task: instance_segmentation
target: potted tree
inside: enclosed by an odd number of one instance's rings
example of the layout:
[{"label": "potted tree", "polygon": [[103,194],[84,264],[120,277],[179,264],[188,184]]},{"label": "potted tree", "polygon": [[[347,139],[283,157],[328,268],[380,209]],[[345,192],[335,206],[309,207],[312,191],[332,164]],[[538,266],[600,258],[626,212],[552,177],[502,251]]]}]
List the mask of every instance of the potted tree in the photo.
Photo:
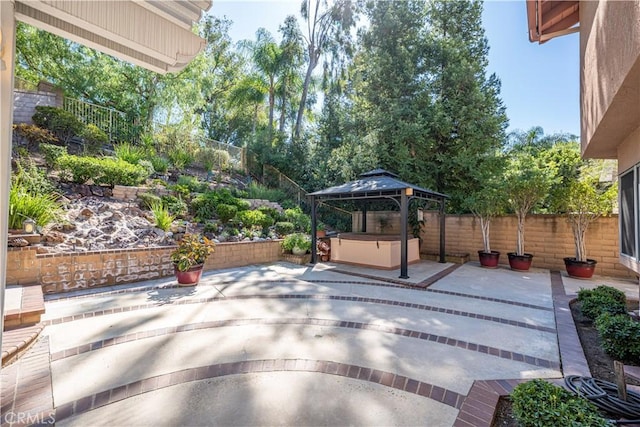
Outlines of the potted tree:
[{"label": "potted tree", "polygon": [[547,194],[551,186],[552,178],[550,170],[541,166],[532,154],[525,152],[514,152],[511,156],[505,177],[506,193],[509,204],[516,214],[517,220],[517,232],[516,251],[507,253],[511,269],[519,271],[527,271],[531,266],[533,255],[525,252],[525,219],[528,214]]},{"label": "potted tree", "polygon": [[588,279],[592,277],[594,272],[597,261],[587,258],[585,237],[588,227],[601,216],[609,214],[613,211],[613,204],[617,194],[617,186],[613,185],[599,189],[598,177],[585,174],[580,177],[569,182],[567,187],[557,195],[560,201],[560,207],[571,227],[573,233],[575,248],[575,257],[565,257],[564,261],[567,272],[571,277]]},{"label": "potted tree", "polygon": [[215,245],[214,242],[203,236],[196,234],[185,234],[178,244],[176,248],[170,255],[172,261],[174,265],[174,271],[179,285],[184,286],[191,286],[195,285],[199,282],[206,259],[214,252]]},{"label": "potted tree", "polygon": [[481,266],[489,268],[497,268],[499,261],[500,252],[491,250],[490,241],[490,223],[493,218],[504,213],[505,203],[505,199],[504,192],[496,181],[485,181],[482,189],[474,194],[466,200],[466,205],[475,217],[479,220],[483,239],[483,249],[478,251],[479,259]]},{"label": "potted tree", "polygon": [[309,236],[303,233],[293,233],[286,236],[285,237],[282,243],[282,246],[285,251],[289,251],[295,255],[303,255],[307,253],[311,248],[311,240]]}]

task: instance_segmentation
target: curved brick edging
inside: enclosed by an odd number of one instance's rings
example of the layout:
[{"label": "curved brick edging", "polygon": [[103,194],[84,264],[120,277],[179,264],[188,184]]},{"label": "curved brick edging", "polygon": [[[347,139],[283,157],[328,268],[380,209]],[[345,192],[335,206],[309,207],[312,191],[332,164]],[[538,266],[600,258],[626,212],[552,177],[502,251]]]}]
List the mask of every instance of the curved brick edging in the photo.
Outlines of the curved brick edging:
[{"label": "curved brick edging", "polygon": [[[488,321],[547,332],[555,333],[556,329],[498,317],[450,309],[422,304],[404,302],[400,301],[365,297],[355,297],[336,295],[287,294],[283,295],[246,295],[200,298],[168,302],[161,305],[179,305],[254,299],[289,299],[345,301],[387,305],[441,313]],[[148,303],[125,307],[121,307],[84,313],[60,318],[45,320],[44,325],[53,325],[87,318],[159,307],[158,303]],[[519,302],[513,304],[520,306]]]},{"label": "curved brick edging", "polygon": [[51,354],[51,361],[56,361],[65,358],[111,346],[133,341],[154,337],[196,330],[249,325],[307,325],[342,328],[369,330],[398,335],[411,338],[434,342],[465,350],[486,354],[492,356],[545,368],[560,369],[559,363],[553,361],[493,347],[414,330],[399,328],[367,323],[322,319],[307,318],[301,319],[238,319],[204,322],[161,328],[154,330],[138,332],[110,338],[66,349]]},{"label": "curved brick edging", "polygon": [[64,404],[55,408],[55,420],[60,421],[73,416],[132,397],[171,386],[195,381],[232,375],[252,373],[275,372],[310,372],[334,375],[360,380],[382,385],[425,397],[457,409],[460,407],[465,396],[458,393],[435,385],[392,373],[356,365],[345,364],[331,361],[303,359],[263,359],[247,361],[224,363],[186,369],[143,379],[118,387],[100,392]]}]

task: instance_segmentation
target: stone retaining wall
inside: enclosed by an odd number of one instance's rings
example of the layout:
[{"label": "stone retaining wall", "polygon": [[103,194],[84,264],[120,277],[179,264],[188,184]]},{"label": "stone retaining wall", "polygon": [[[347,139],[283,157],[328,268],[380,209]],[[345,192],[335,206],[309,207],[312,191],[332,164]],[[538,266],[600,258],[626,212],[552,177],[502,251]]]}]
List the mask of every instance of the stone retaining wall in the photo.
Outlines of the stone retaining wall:
[{"label": "stone retaining wall", "polygon": [[[45,293],[65,292],[78,289],[85,289],[160,278],[173,275],[173,267],[169,257],[174,247],[108,250],[57,254],[37,254],[35,247],[9,248],[8,252],[6,285],[40,283]],[[212,270],[244,266],[254,264],[274,262],[280,260],[282,249],[279,241],[224,243],[217,244],[215,253],[206,261],[205,270]]]}]

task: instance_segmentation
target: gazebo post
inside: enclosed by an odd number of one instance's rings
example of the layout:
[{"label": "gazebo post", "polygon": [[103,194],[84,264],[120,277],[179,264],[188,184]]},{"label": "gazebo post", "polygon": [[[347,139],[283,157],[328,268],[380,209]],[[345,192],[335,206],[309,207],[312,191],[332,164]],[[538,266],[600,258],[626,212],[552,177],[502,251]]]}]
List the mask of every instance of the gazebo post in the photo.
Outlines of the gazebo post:
[{"label": "gazebo post", "polygon": [[440,214],[439,212],[440,220],[440,237],[439,258],[439,263],[446,263],[445,244],[445,200],[446,199],[442,198],[440,204]]},{"label": "gazebo post", "polygon": [[367,229],[367,202],[363,203],[362,213],[361,232],[366,233]]},{"label": "gazebo post", "polygon": [[400,202],[401,230],[401,269],[399,278],[404,279],[408,279],[408,266],[407,268],[408,260],[408,241],[407,237],[408,229],[408,204],[407,191],[410,189],[406,189],[402,191]]},{"label": "gazebo post", "polygon": [[317,262],[317,253],[316,232],[317,221],[316,204],[316,200],[315,196],[311,196],[311,263],[314,264]]}]

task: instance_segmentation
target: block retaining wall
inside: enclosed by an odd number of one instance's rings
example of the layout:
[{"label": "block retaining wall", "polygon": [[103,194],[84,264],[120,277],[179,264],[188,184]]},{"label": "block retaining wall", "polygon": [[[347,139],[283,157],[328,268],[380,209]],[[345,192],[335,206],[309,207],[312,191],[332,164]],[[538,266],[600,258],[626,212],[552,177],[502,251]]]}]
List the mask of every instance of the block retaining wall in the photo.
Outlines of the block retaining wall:
[{"label": "block retaining wall", "polygon": [[[124,249],[54,254],[37,254],[34,247],[9,248],[8,252],[6,285],[40,283],[44,293],[56,293],[155,279],[174,275],[170,254],[174,247],[131,249]],[[215,252],[206,262],[204,271],[244,266],[254,264],[275,262],[280,259],[282,250],[279,240],[273,241],[226,243],[217,244]]]}]

